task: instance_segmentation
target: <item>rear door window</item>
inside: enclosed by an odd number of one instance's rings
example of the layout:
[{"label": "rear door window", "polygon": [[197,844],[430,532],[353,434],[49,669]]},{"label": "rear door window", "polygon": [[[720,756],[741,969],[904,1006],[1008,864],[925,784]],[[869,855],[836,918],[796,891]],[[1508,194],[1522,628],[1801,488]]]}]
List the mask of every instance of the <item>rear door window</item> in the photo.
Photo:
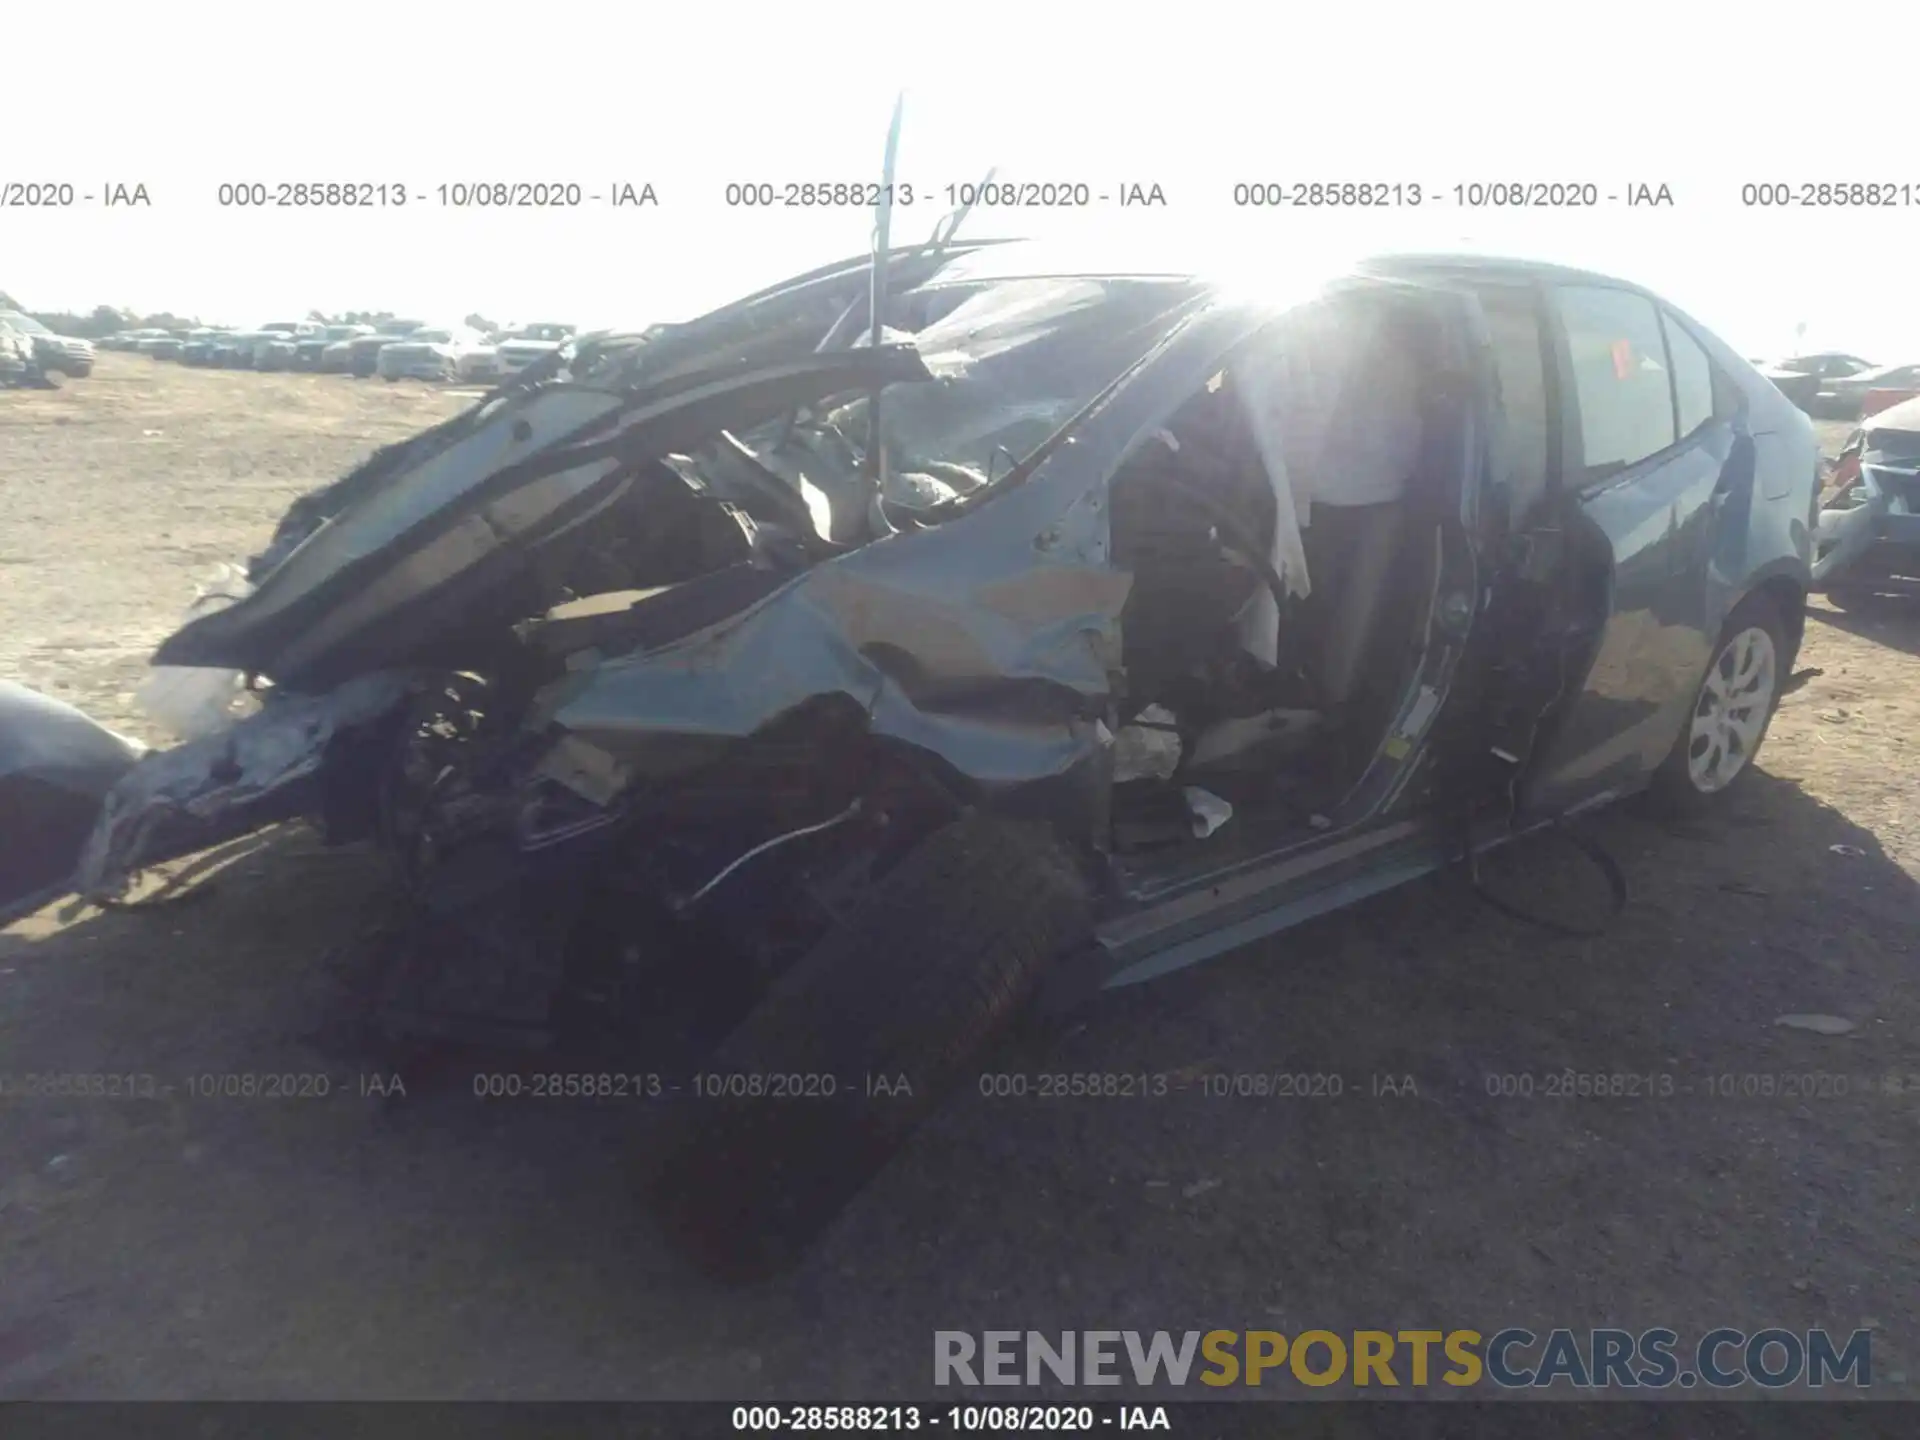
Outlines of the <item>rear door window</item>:
[{"label": "rear door window", "polygon": [[1674,317],[1663,312],[1662,317],[1674,379],[1674,392],[1679,439],[1685,439],[1699,431],[1714,419],[1718,409],[1714,368],[1705,350]]},{"label": "rear door window", "polygon": [[1675,444],[1677,437],[1673,389],[1659,315],[1651,300],[1630,291],[1601,286],[1561,286],[1554,289],[1554,301],[1565,332],[1570,355],[1580,427],[1585,480],[1597,480],[1634,465]]},{"label": "rear door window", "polygon": [[1519,524],[1548,489],[1550,424],[1542,328],[1535,291],[1525,288],[1487,285],[1476,290],[1489,329],[1506,425],[1507,470],[1512,494],[1512,517]]}]

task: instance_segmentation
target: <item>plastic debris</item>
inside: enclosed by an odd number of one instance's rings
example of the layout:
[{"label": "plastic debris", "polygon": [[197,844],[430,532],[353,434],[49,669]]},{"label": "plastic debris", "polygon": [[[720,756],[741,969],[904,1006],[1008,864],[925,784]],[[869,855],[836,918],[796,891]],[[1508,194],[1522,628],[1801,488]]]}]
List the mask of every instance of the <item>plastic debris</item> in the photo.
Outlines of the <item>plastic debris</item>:
[{"label": "plastic debris", "polygon": [[1143,710],[1133,723],[1122,727],[1115,736],[1114,777],[1115,782],[1145,779],[1168,780],[1178,768],[1182,753],[1182,743],[1175,729],[1176,717],[1164,707],[1156,704]]},{"label": "plastic debris", "polygon": [[1193,830],[1196,838],[1206,838],[1213,834],[1231,818],[1234,809],[1229,802],[1199,787],[1185,787],[1183,792],[1193,818]]}]

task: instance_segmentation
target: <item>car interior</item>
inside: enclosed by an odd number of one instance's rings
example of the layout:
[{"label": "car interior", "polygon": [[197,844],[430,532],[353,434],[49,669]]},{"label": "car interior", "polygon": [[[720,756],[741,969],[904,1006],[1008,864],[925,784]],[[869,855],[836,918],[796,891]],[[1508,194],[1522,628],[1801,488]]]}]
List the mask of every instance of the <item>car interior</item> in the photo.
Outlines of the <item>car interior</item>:
[{"label": "car interior", "polygon": [[1113,560],[1134,577],[1121,622],[1126,685],[1116,740],[1114,843],[1121,852],[1203,840],[1212,828],[1196,809],[1216,800],[1305,825],[1325,816],[1358,781],[1386,734],[1420,657],[1437,574],[1440,518],[1450,488],[1429,365],[1430,322],[1393,297],[1364,291],[1339,296],[1254,338],[1122,465],[1111,486]]}]

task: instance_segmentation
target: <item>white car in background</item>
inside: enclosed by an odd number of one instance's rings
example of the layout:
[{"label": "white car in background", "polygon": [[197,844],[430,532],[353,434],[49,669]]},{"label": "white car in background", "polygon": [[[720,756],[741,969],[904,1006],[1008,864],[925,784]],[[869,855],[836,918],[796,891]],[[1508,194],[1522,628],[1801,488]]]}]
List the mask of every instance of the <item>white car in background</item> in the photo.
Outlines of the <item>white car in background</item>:
[{"label": "white car in background", "polygon": [[463,326],[418,328],[403,339],[383,346],[378,352],[377,373],[388,382],[408,378],[448,381],[458,378],[462,359],[486,347],[487,342],[478,332]]},{"label": "white car in background", "polygon": [[505,376],[516,374],[561,348],[575,336],[575,326],[560,324],[533,324],[517,327],[499,338],[496,349],[498,374]]},{"label": "white car in background", "polygon": [[20,311],[0,311],[0,317],[16,331],[26,336],[32,348],[34,358],[42,371],[61,373],[73,378],[84,378],[91,374],[95,359],[95,346],[90,340],[58,334],[41,322]]},{"label": "white car in background", "polygon": [[492,380],[518,373],[537,360],[561,348],[574,334],[573,326],[540,323],[511,326],[497,333],[482,347],[463,358],[458,375],[461,380]]}]

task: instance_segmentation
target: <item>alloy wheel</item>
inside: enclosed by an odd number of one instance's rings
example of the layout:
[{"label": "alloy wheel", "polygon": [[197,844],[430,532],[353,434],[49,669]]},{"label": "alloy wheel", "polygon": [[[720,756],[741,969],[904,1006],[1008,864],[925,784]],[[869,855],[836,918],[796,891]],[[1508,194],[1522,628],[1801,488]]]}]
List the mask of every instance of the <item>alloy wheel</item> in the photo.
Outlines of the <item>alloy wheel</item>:
[{"label": "alloy wheel", "polygon": [[1751,626],[1733,635],[1716,655],[1702,683],[1689,732],[1688,772],[1695,789],[1708,794],[1724,788],[1748,765],[1768,724],[1777,686],[1777,654],[1772,636],[1763,627]]}]

